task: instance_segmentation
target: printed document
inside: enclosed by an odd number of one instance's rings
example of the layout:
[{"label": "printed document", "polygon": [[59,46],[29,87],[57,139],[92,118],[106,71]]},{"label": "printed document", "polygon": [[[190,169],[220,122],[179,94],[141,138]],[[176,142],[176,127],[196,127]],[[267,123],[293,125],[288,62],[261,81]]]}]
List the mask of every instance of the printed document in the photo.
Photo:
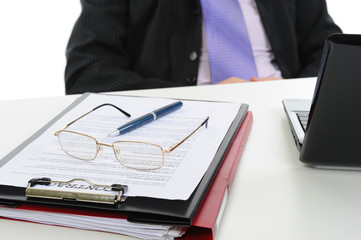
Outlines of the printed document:
[{"label": "printed document", "polygon": [[[209,166],[238,111],[242,103],[191,101],[182,100],[183,106],[179,109],[158,119],[120,136],[108,137],[110,133],[123,124],[176,101],[171,99],[119,96],[100,94],[91,94],[69,111],[52,125],[40,136],[23,149],[7,163],[0,163],[0,184],[13,186],[26,187],[29,180],[33,178],[47,177],[59,181],[66,181],[76,178],[84,178],[94,183],[103,185],[120,184],[128,185],[127,196],[141,196],[166,199],[177,199],[184,200],[188,199],[200,181]],[[100,145],[99,152],[96,158],[89,161],[79,160],[64,153],[54,133],[83,114],[104,103],[111,103],[131,114],[131,118],[128,118],[117,110],[111,107],[103,107],[98,109],[71,125],[68,130],[79,132],[93,137],[100,143],[111,145],[115,141],[124,140],[148,142],[159,145],[166,149],[183,139],[194,130],[209,116],[208,127],[202,127],[193,135],[172,152],[164,155],[164,166],[159,169],[147,171],[130,169],[123,166],[117,161],[115,153],[111,147]],[[83,188],[75,184],[66,187],[76,189]]]}]

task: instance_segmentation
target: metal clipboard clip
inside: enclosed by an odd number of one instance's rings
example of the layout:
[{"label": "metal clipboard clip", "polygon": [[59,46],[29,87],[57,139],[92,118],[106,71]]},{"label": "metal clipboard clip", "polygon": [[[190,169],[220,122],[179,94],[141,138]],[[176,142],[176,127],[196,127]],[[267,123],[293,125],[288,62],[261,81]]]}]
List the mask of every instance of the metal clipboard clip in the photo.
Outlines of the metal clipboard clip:
[{"label": "metal clipboard clip", "polygon": [[[31,197],[53,199],[73,201],[89,202],[107,204],[114,204],[122,202],[126,202],[125,201],[127,197],[123,195],[128,189],[127,185],[116,184],[108,185],[101,185],[95,184],[88,180],[79,178],[66,181],[55,181],[48,178],[34,178],[29,180],[28,184],[26,188],[26,196]],[[43,186],[62,186],[66,188],[70,188],[74,182],[80,182],[78,181],[87,183],[88,185],[87,189],[101,189],[108,192],[107,194],[103,194],[78,191],[70,191],[51,189],[47,189]],[[112,195],[110,192],[118,192]],[[38,188],[34,187],[38,185]]]}]

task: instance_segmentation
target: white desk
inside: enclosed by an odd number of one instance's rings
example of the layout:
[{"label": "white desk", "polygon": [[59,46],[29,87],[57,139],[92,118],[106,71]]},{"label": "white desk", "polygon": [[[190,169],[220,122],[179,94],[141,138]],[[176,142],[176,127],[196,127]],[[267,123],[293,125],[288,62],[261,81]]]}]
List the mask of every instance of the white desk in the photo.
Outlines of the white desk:
[{"label": "white desk", "polygon": [[[361,172],[353,171],[319,170],[306,167],[299,162],[298,155],[281,102],[282,98],[312,98],[315,79],[304,79],[277,81],[258,83],[247,83],[218,86],[192,87],[152,90],[124,92],[122,94],[211,100],[234,101],[248,103],[254,115],[254,122],[250,137],[241,161],[216,238],[224,240],[235,239],[303,239],[361,239],[361,186]],[[57,98],[11,101],[0,102],[0,155],[4,155],[41,127],[74,100],[76,95]],[[108,239],[128,239],[118,235],[6,220],[0,220],[0,239],[17,239],[32,240],[49,239],[56,240],[85,239],[89,240]]]}]

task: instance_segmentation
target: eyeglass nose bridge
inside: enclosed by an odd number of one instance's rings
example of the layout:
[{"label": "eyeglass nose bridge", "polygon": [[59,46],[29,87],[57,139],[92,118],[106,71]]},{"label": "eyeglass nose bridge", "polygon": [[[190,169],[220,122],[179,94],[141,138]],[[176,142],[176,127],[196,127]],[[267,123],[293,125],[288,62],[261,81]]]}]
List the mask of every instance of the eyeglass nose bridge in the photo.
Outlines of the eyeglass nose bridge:
[{"label": "eyeglass nose bridge", "polygon": [[97,142],[97,153],[98,157],[100,157],[103,149],[103,146],[113,148],[113,146],[109,144]]},{"label": "eyeglass nose bridge", "polygon": [[111,147],[112,149],[113,145],[103,143],[99,143],[98,141],[97,145],[99,150],[103,149],[102,148],[102,146]]},{"label": "eyeglass nose bridge", "polygon": [[97,142],[98,151],[102,151],[103,150],[103,146],[112,148],[113,146],[109,144],[101,143]]}]

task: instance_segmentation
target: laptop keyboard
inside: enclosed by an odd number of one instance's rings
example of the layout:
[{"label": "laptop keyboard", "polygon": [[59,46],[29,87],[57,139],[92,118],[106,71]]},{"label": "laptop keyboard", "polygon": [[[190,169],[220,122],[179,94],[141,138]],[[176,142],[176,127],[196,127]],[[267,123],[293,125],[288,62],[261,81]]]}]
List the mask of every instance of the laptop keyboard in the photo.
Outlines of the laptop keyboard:
[{"label": "laptop keyboard", "polygon": [[306,131],[309,115],[309,111],[297,111],[296,114],[299,120],[304,131],[304,132]]}]

